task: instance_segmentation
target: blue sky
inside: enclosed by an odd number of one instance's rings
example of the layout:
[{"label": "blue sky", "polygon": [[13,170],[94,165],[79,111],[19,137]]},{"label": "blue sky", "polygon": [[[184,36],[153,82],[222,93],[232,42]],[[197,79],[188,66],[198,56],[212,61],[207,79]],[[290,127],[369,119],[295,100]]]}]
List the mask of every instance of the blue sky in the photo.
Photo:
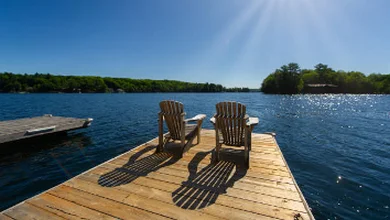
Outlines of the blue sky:
[{"label": "blue sky", "polygon": [[369,74],[373,72],[390,73],[390,1],[386,0],[196,0],[118,0],[110,1],[88,0],[44,1],[0,0],[0,72],[29,73],[39,72],[66,75],[92,75],[118,77],[162,79],[171,79],[195,82],[210,82],[222,84],[229,87],[234,86],[260,87],[262,80],[271,72],[282,65],[291,62],[298,62],[302,68],[311,68],[320,61],[335,69],[356,70]]}]

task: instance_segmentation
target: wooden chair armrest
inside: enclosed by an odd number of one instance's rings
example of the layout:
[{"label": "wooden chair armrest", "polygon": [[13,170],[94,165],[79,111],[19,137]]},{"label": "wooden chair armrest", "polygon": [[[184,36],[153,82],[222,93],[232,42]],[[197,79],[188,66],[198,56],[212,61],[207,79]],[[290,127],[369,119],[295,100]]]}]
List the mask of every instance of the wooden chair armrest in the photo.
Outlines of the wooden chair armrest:
[{"label": "wooden chair armrest", "polygon": [[249,119],[246,125],[249,126],[253,126],[258,124],[259,123],[259,119],[256,117],[249,117]]},{"label": "wooden chair armrest", "polygon": [[215,117],[211,117],[213,118],[210,118],[210,122],[213,124],[217,123],[216,122],[216,121]]},{"label": "wooden chair armrest", "polygon": [[274,132],[264,132],[264,134],[266,134],[270,135],[274,137],[276,136],[276,133]]},{"label": "wooden chair armrest", "polygon": [[201,121],[205,119],[206,117],[206,115],[204,114],[199,114],[194,117],[184,120],[187,124],[187,122],[197,121]]}]

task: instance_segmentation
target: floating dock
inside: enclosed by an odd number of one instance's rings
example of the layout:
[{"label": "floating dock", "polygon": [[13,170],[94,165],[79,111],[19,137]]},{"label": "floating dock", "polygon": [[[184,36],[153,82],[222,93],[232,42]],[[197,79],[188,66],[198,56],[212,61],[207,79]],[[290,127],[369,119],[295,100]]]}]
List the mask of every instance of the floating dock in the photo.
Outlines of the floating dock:
[{"label": "floating dock", "polygon": [[45,115],[40,117],[26,118],[14,120],[4,121],[0,121],[0,144],[11,142],[19,140],[26,139],[38,136],[73,130],[87,127],[91,124],[92,120],[91,118],[87,119],[83,119],[64,117],[57,117],[50,115]]},{"label": "floating dock", "polygon": [[85,172],[61,184],[38,195],[22,202],[0,213],[0,219],[29,219],[33,218],[44,219],[246,219],[314,219],[312,214],[282,154],[274,136],[267,134],[252,134],[252,149],[250,153],[250,168],[245,170],[243,162],[243,154],[236,150],[222,150],[220,162],[211,164],[211,157],[215,144],[215,131],[203,129],[201,133],[201,143],[190,147],[181,159],[176,153],[180,144],[170,143],[166,146],[166,151],[161,153],[154,153],[158,142],[156,138]]}]

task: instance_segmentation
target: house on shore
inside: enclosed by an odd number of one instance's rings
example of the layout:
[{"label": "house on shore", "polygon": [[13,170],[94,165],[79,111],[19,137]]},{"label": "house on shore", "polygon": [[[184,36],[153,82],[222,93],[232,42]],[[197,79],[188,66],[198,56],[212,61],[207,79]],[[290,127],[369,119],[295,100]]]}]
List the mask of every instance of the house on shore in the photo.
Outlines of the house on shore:
[{"label": "house on shore", "polygon": [[337,93],[338,91],[338,86],[333,84],[306,84],[304,88],[304,93],[316,94],[329,93]]}]

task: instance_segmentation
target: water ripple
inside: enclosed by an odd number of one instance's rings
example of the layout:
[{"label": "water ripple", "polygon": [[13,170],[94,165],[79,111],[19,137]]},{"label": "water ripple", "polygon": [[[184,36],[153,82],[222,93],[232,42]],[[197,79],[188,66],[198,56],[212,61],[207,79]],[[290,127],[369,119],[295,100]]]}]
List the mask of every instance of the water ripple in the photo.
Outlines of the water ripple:
[{"label": "water ripple", "polygon": [[[35,143],[27,147],[19,146],[18,151],[0,155],[0,210],[1,210],[62,182],[80,173],[157,136],[157,122],[158,102],[165,99],[174,99],[184,103],[188,118],[202,112],[210,118],[215,112],[215,102],[231,100],[238,100],[247,105],[249,114],[260,118],[260,124],[255,128],[255,132],[276,132],[278,142],[293,173],[317,219],[381,219],[390,218],[390,135],[390,96],[380,95],[267,95],[257,93],[193,94],[165,93],[157,94],[0,94],[0,120],[7,120],[25,117],[38,116],[49,113],[54,115],[76,117],[94,117],[93,125],[87,129],[70,133],[67,137]],[[206,121],[203,127],[212,128],[211,124]]]}]

